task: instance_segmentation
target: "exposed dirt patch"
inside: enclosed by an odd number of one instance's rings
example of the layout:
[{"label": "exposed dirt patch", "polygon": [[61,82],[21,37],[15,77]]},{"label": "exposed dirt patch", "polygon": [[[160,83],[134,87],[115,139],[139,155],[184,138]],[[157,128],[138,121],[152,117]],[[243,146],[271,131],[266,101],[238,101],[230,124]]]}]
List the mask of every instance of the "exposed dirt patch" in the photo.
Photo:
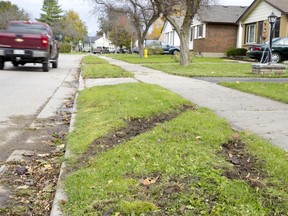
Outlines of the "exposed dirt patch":
[{"label": "exposed dirt patch", "polygon": [[176,117],[183,112],[189,109],[195,109],[195,106],[189,105],[183,105],[182,107],[176,108],[174,112],[157,116],[147,119],[136,118],[127,120],[126,123],[127,126],[111,133],[104,137],[98,139],[93,142],[85,153],[83,153],[76,164],[73,168],[73,170],[86,165],[90,158],[100,152],[105,151],[117,145],[125,142],[136,136],[149,130],[153,128],[158,124],[168,121]]},{"label": "exposed dirt patch", "polygon": [[269,191],[269,187],[273,187],[273,183],[269,183],[269,185],[265,185],[264,180],[269,177],[265,171],[264,172],[265,161],[261,160],[254,156],[248,153],[245,149],[245,143],[242,142],[239,136],[235,136],[233,140],[231,140],[227,143],[223,144],[221,153],[225,156],[226,160],[233,164],[233,169],[225,171],[225,176],[230,179],[241,179],[247,182],[251,187],[255,188],[262,197],[263,206],[264,206],[270,210],[270,215],[287,215],[287,212],[285,212],[287,200],[285,197],[274,195]]},{"label": "exposed dirt patch", "polygon": [[[21,161],[7,162],[3,162],[0,165],[4,165],[6,167],[6,171],[1,175],[0,184],[9,191],[9,198],[0,204],[0,215],[50,215],[52,205],[56,189],[57,182],[59,174],[63,156],[65,151],[65,139],[68,132],[71,116],[69,109],[73,107],[73,97],[65,102],[63,107],[54,118],[37,121],[30,129],[20,130],[15,139],[11,139],[10,142],[14,149],[21,149],[19,145],[22,143],[22,149],[25,145],[25,150],[33,150],[28,153],[23,153]],[[31,126],[31,119],[26,121],[26,122],[23,126]]]},{"label": "exposed dirt patch", "polygon": [[264,161],[260,160],[256,157],[248,153],[245,149],[245,145],[240,139],[236,138],[222,145],[222,151],[221,153],[225,156],[226,160],[233,164],[233,169],[225,171],[225,176],[230,179],[241,179],[247,182],[253,187],[261,188],[265,188],[265,184],[261,180],[268,175],[263,171]]}]

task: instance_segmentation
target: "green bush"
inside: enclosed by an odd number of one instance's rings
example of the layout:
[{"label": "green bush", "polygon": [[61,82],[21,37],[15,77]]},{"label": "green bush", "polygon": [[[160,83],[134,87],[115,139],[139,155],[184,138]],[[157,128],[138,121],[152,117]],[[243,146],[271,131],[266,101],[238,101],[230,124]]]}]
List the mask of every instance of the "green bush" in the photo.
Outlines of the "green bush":
[{"label": "green bush", "polygon": [[228,57],[235,56],[235,48],[229,48],[226,52],[226,56]]},{"label": "green bush", "polygon": [[244,48],[229,48],[226,52],[227,57],[243,56],[247,56],[246,55],[247,50]]},{"label": "green bush", "polygon": [[235,56],[246,56],[247,50],[248,49],[242,48],[236,48],[235,51]]},{"label": "green bush", "polygon": [[161,48],[155,48],[147,47],[148,51],[148,55],[161,55],[163,51],[163,49]]},{"label": "green bush", "polygon": [[62,53],[71,53],[71,45],[68,43],[60,43],[59,46],[59,52]]},{"label": "green bush", "polygon": [[[179,63],[180,61],[180,57],[181,59],[180,54],[181,53],[177,53],[172,56],[172,57],[175,62]],[[196,53],[194,52],[189,52],[189,62],[192,63],[194,58],[196,55]]]}]

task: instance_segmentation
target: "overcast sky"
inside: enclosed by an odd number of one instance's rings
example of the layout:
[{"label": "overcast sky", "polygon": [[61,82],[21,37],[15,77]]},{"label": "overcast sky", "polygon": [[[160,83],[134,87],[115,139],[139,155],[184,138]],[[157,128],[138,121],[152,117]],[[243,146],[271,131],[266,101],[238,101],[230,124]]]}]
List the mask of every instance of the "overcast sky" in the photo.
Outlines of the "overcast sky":
[{"label": "overcast sky", "polygon": [[[91,36],[95,35],[97,30],[98,25],[97,24],[97,18],[94,14],[93,11],[93,7],[90,2],[89,0],[58,0],[58,2],[61,7],[61,9],[65,11],[72,10],[78,13],[80,17],[81,20],[85,23],[88,28],[88,34]],[[19,7],[24,9],[29,14],[33,21],[34,19],[40,17],[41,9],[43,4],[43,0],[10,0],[11,3],[14,4],[18,5]],[[235,5],[248,6],[254,1],[252,0],[218,0],[218,4],[225,5]]]}]

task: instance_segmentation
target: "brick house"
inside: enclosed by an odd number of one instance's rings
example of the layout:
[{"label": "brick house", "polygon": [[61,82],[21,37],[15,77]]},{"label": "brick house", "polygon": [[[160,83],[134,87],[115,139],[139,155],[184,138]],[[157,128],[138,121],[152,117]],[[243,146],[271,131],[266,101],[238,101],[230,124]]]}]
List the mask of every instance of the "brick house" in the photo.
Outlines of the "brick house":
[{"label": "brick house", "polygon": [[288,0],[255,0],[242,15],[238,20],[239,26],[239,33],[241,30],[241,34],[239,36],[241,42],[240,46],[247,48],[253,44],[261,43],[265,42],[269,40],[270,29],[270,25],[268,21],[268,16],[273,12],[278,17],[275,25],[275,29],[273,33],[273,37],[288,37]]},{"label": "brick house", "polygon": [[[225,56],[225,53],[229,48],[237,46],[238,30],[238,25],[237,20],[240,18],[247,8],[243,6],[231,6],[215,5],[211,5],[199,9],[193,20],[190,32],[190,39],[189,46],[190,50],[192,50],[205,56],[219,56],[217,57]],[[173,29],[170,23],[166,22],[164,26],[162,31],[164,35],[164,41],[171,44],[171,45],[180,46],[180,42],[179,37]]]}]

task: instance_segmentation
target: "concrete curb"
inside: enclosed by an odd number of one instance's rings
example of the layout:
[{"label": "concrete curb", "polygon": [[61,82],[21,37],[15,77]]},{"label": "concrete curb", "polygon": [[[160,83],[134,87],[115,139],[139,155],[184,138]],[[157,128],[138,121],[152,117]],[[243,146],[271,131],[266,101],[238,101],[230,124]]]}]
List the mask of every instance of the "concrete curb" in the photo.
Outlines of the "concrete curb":
[{"label": "concrete curb", "polygon": [[[57,183],[56,191],[52,206],[51,213],[50,211],[50,216],[60,216],[64,215],[60,207],[60,203],[64,201],[67,201],[67,197],[65,192],[64,189],[64,183],[63,181],[65,172],[66,164],[64,161],[61,166],[59,175]],[[71,118],[70,122],[69,133],[73,131],[74,127],[75,117],[76,117],[77,109],[76,103],[78,96],[78,92],[77,92],[74,99],[74,104]],[[83,90],[85,88],[85,84],[84,79],[83,80],[81,73],[79,77],[79,82],[78,91],[81,90]],[[66,151],[64,156],[65,158],[69,158],[71,154],[70,153],[70,152],[66,145]]]},{"label": "concrete curb", "polygon": [[[84,80],[80,72],[79,80],[79,84],[77,92],[74,99],[74,103],[70,124],[69,133],[73,131],[74,127],[75,118],[77,113],[77,108],[76,103],[78,96],[78,92],[90,87],[94,86],[109,85],[113,85],[117,84],[126,83],[138,82],[136,79],[132,78],[113,79],[109,79],[105,78],[105,82],[104,79],[98,79],[98,81],[88,80],[89,81]],[[51,213],[50,211],[50,216],[62,216],[64,215],[60,207],[60,203],[64,201],[64,202],[67,201],[67,197],[65,192],[64,189],[64,184],[63,180],[65,175],[66,162],[63,162],[60,169],[60,173],[58,178],[56,191],[52,206]],[[67,146],[66,147],[66,151],[64,156],[65,158],[69,158],[71,154]]]}]

